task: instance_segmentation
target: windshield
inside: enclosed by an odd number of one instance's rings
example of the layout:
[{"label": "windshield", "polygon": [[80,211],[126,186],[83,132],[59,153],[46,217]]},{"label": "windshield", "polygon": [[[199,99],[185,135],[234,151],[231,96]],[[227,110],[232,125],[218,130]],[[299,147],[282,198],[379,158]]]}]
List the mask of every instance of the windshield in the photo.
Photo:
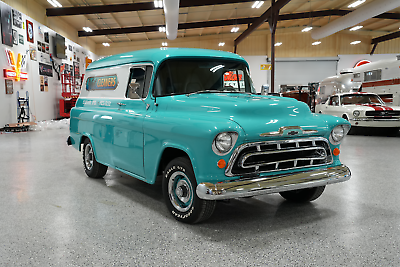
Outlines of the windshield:
[{"label": "windshield", "polygon": [[255,93],[248,70],[245,64],[241,62],[225,60],[187,59],[171,59],[163,63],[157,72],[153,88],[154,88],[153,95],[158,97],[163,96],[182,94],[188,94],[210,92],[225,92],[248,93]]},{"label": "windshield", "polygon": [[360,94],[358,95],[345,95],[341,96],[341,104],[344,105],[364,104],[383,104],[382,101],[379,96],[375,95],[365,94]]}]

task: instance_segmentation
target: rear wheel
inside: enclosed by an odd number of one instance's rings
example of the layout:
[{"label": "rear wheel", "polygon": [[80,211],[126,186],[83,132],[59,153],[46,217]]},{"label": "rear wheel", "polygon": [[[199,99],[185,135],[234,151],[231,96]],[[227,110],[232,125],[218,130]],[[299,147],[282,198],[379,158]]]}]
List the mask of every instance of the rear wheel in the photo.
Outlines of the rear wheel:
[{"label": "rear wheel", "polygon": [[94,154],[93,147],[89,139],[85,139],[83,146],[83,152],[82,150],[83,160],[83,164],[85,172],[89,177],[94,178],[101,178],[106,174],[108,167],[104,165],[97,162]]},{"label": "rear wheel", "polygon": [[293,202],[305,202],[312,201],[320,197],[323,192],[325,188],[325,186],[321,186],[319,187],[307,188],[303,189],[288,191],[284,192],[280,192],[280,195],[287,200]]},{"label": "rear wheel", "polygon": [[163,193],[167,208],[178,221],[189,223],[196,223],[208,219],[214,211],[216,205],[215,201],[199,199],[196,193],[197,184],[190,160],[184,157],[179,157],[170,162],[165,169],[163,176]]}]

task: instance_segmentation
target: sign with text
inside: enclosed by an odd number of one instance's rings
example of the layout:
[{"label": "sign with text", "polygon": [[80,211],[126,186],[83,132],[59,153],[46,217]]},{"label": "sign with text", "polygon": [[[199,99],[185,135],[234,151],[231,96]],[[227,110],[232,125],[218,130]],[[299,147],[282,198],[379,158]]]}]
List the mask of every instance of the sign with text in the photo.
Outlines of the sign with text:
[{"label": "sign with text", "polygon": [[118,84],[118,80],[117,75],[108,75],[110,76],[105,76],[89,77],[86,82],[86,90],[113,90],[116,88]]},{"label": "sign with text", "polygon": [[39,74],[41,75],[50,76],[48,77],[53,77],[53,71],[52,66],[47,64],[41,63],[39,63]]}]

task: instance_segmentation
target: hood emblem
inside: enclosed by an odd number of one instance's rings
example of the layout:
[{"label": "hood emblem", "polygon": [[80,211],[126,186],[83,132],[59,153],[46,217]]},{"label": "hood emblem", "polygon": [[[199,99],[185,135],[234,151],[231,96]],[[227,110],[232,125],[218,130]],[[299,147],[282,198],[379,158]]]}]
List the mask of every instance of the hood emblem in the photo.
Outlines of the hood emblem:
[{"label": "hood emblem", "polygon": [[291,131],[286,134],[290,136],[298,135],[300,133],[297,131]]},{"label": "hood emblem", "polygon": [[316,130],[304,130],[299,126],[282,126],[284,127],[280,127],[278,131],[263,133],[259,135],[262,137],[281,136],[293,136],[301,134],[308,134],[306,135],[317,133],[319,132]]}]

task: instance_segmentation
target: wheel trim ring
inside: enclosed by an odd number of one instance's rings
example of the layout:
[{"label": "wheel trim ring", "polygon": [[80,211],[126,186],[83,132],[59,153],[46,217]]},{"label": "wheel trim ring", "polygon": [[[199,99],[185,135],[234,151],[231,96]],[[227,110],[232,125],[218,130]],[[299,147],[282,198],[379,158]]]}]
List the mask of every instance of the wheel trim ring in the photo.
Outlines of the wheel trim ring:
[{"label": "wheel trim ring", "polygon": [[[193,201],[193,189],[189,179],[185,173],[178,171],[172,174],[168,182],[168,193],[170,201],[174,208],[181,212],[186,212],[192,207]],[[176,192],[177,192],[178,186],[181,187],[186,187],[187,191],[187,196],[178,196]]]},{"label": "wheel trim ring", "polygon": [[92,146],[89,144],[87,144],[85,148],[84,154],[85,158],[84,160],[85,164],[85,167],[89,170],[91,170],[93,166],[93,158],[94,158]]}]

